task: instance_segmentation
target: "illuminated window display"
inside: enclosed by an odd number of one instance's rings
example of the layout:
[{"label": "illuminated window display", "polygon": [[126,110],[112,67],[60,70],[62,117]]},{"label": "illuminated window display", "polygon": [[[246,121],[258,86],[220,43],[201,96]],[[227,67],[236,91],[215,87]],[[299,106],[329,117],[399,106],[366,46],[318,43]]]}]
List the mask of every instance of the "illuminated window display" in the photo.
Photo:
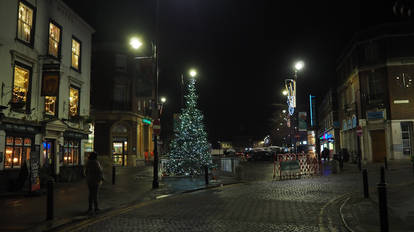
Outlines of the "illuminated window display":
[{"label": "illuminated window display", "polygon": [[18,30],[17,28],[17,38],[25,42],[30,43],[32,42],[33,32],[32,27],[33,29],[33,8],[22,2],[20,2],[19,5]]},{"label": "illuminated window display", "polygon": [[81,49],[80,42],[77,40],[73,38],[72,39],[72,68],[77,69],[75,70],[80,70],[80,59]]},{"label": "illuminated window display", "polygon": [[53,116],[56,114],[56,100],[57,98],[53,96],[46,96],[45,99],[45,114]]},{"label": "illuminated window display", "polygon": [[29,89],[30,77],[30,70],[27,68],[25,68],[18,64],[15,64],[14,77],[13,89],[12,96],[12,103],[26,103]]},{"label": "illuminated window display", "polygon": [[74,87],[70,87],[69,107],[69,116],[74,117],[79,115],[79,89],[78,89]]},{"label": "illuminated window display", "polygon": [[80,149],[79,145],[79,141],[75,140],[65,140],[64,144],[64,148],[63,163],[65,165],[73,166],[74,165],[78,165],[79,163],[79,153],[80,155],[79,149]]},{"label": "illuminated window display", "polygon": [[61,30],[59,26],[51,22],[49,25],[49,47],[48,54],[57,58],[59,57],[60,43]]},{"label": "illuminated window display", "polygon": [[17,137],[11,136],[7,136],[6,139],[5,154],[5,158],[4,167],[7,169],[20,168],[24,160],[28,160],[30,159],[30,155],[32,139],[30,138]]}]

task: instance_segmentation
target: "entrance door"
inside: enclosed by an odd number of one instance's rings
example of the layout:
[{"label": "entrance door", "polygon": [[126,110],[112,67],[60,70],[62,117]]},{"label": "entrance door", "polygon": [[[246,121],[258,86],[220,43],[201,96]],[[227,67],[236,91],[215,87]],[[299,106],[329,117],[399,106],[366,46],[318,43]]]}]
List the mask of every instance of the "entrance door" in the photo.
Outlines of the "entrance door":
[{"label": "entrance door", "polygon": [[385,131],[383,130],[373,130],[375,131],[370,131],[371,136],[372,152],[373,162],[383,162],[386,155]]},{"label": "entrance door", "polygon": [[45,167],[49,169],[48,173],[53,176],[55,173],[55,145],[54,147],[55,141],[53,140],[47,140],[43,142],[43,167]]},{"label": "entrance door", "polygon": [[127,152],[127,143],[126,139],[122,141],[113,141],[113,160],[114,164],[119,165],[126,166],[127,164],[127,156],[126,158]]}]

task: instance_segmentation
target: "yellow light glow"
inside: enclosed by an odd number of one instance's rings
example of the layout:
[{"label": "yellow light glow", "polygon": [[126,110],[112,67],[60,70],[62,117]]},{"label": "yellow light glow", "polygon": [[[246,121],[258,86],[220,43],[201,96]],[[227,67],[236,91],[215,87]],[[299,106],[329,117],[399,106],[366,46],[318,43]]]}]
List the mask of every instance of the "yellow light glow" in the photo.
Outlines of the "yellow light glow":
[{"label": "yellow light glow", "polygon": [[12,154],[12,150],[6,150],[6,154]]},{"label": "yellow light glow", "polygon": [[64,157],[65,162],[67,159],[67,157]]},{"label": "yellow light glow", "polygon": [[166,102],[166,98],[165,97],[161,97],[160,101],[161,99],[161,103],[165,103]]},{"label": "yellow light glow", "polygon": [[130,44],[133,49],[139,49],[143,44],[138,38],[134,37],[130,39]]},{"label": "yellow light glow", "polygon": [[13,157],[13,162],[16,163],[18,162],[18,158],[16,156],[14,159]]},{"label": "yellow light glow", "polygon": [[282,93],[285,97],[286,96],[288,95],[288,91],[287,90],[283,90]]},{"label": "yellow light glow", "polygon": [[192,77],[196,77],[197,75],[197,71],[193,69],[192,68],[189,72],[190,76]]},{"label": "yellow light glow", "polygon": [[298,71],[302,70],[304,67],[304,62],[303,61],[299,61],[295,63],[295,69]]}]

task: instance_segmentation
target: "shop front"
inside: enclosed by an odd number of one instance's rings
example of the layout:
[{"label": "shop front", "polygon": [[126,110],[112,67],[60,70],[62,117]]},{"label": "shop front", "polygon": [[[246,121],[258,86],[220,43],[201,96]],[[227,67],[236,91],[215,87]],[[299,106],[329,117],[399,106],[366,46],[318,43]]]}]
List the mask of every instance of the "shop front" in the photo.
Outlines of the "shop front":
[{"label": "shop front", "polygon": [[329,151],[330,157],[331,157],[338,152],[337,148],[335,132],[335,129],[330,129],[332,130],[329,130],[319,136],[320,151],[322,152],[324,149],[328,149]]},{"label": "shop front", "polygon": [[83,146],[83,141],[88,139],[88,135],[85,131],[71,130],[66,130],[63,134],[63,144],[59,145],[58,160],[59,158],[59,180],[63,182],[68,182],[81,179],[83,175],[83,166],[85,162],[85,158]]}]

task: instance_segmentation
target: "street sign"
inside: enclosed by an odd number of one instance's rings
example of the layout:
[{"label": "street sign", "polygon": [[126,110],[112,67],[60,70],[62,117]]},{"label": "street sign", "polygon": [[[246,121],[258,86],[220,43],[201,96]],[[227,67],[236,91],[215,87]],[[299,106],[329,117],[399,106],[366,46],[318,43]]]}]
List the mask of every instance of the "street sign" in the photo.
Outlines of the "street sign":
[{"label": "street sign", "polygon": [[153,133],[156,135],[160,135],[160,128],[161,130],[160,121],[161,120],[157,119],[155,121],[154,119],[153,126]]},{"label": "street sign", "polygon": [[362,136],[363,132],[362,127],[360,126],[358,126],[356,132],[357,132],[357,136]]}]

